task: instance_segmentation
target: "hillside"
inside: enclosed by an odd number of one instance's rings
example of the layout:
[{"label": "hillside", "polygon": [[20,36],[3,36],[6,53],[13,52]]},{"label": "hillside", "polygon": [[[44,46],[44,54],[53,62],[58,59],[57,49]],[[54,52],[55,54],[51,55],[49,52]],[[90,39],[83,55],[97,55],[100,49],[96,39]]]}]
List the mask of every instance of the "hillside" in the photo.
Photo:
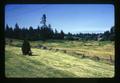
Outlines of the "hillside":
[{"label": "hillside", "polygon": [[[21,50],[20,46],[19,48],[20,41],[16,41],[12,43],[14,44],[12,45],[6,45],[5,50],[5,71],[6,77],[26,77],[31,78],[35,77],[44,78],[56,78],[56,77],[60,78],[77,77],[85,77],[89,78],[94,77],[94,78],[105,77],[114,77],[114,66],[115,65],[106,63],[103,61],[99,61],[88,58],[77,57],[72,55],[71,57],[70,53],[66,53],[59,51],[50,50],[46,50],[34,47],[38,44],[38,43],[36,45],[36,42],[31,42],[32,48],[33,56],[23,56]],[[53,44],[51,44],[56,42],[54,42],[50,43],[50,40],[49,42],[50,44],[47,43],[47,42],[42,45],[50,46],[50,45],[54,47],[59,48],[70,49],[70,47],[66,47],[61,45],[59,46],[60,43]],[[112,54],[114,52],[107,52],[106,50],[105,56],[107,56],[107,53],[112,55],[114,57]],[[71,46],[71,48],[73,47],[75,51],[78,47],[78,46],[75,47]],[[93,52],[94,55],[97,52]],[[41,41],[39,44],[43,44],[42,43]],[[98,50],[101,49],[100,46]],[[96,49],[98,48],[94,48],[92,49]],[[77,41],[76,44],[77,46]],[[70,44],[73,45],[75,44]],[[88,44],[87,42],[86,44]]]}]

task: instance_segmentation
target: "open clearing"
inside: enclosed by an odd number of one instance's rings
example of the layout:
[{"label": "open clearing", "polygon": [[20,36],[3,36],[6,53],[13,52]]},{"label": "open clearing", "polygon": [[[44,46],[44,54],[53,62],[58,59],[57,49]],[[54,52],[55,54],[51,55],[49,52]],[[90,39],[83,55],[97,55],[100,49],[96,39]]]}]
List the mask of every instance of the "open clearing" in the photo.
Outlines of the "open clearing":
[{"label": "open clearing", "polygon": [[[5,48],[5,71],[6,77],[23,77],[32,78],[36,77],[43,78],[66,78],[71,77],[86,78],[90,78],[94,77],[94,78],[114,77],[114,64],[109,64],[109,62],[107,63],[104,61],[99,61],[92,59],[88,58],[76,57],[76,54],[73,53],[80,53],[81,55],[83,54],[86,56],[97,56],[101,58],[108,59],[109,59],[109,56],[111,56],[113,61],[114,61],[114,43],[109,41],[100,41],[102,42],[94,41],[88,41],[84,42],[76,41],[70,41],[54,40],[56,41],[51,40],[44,42],[38,41],[30,42],[30,43],[32,47],[33,56],[23,56],[21,51],[21,47],[22,42],[17,40],[14,40],[12,44],[13,45],[6,45]],[[54,49],[52,50],[46,50],[38,48],[39,45],[43,45]],[[57,51],[53,50],[55,49],[63,49],[67,51],[66,53],[62,52],[61,50]]]}]

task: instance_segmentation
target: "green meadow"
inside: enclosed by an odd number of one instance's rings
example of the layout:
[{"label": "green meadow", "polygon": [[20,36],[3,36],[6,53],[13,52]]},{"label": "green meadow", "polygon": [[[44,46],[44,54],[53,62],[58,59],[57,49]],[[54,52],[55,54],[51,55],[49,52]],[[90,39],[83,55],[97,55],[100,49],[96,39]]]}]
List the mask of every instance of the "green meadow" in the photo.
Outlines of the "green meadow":
[{"label": "green meadow", "polygon": [[[19,78],[24,78],[22,77],[31,78],[37,78],[35,77],[42,78],[106,78],[110,77],[110,78],[114,77],[114,62],[115,58],[114,49],[114,42],[110,41],[81,41],[57,40],[49,40],[44,42],[42,41],[30,41],[31,48],[33,55],[31,56],[26,56],[22,55],[21,47],[22,45],[22,40],[15,40],[15,38],[11,44],[8,43],[8,40],[10,39],[6,39],[5,52],[5,76],[8,78],[14,78],[12,77]],[[42,49],[38,47],[41,45],[45,46],[49,49]],[[99,59],[98,61],[95,57],[98,57]]]}]

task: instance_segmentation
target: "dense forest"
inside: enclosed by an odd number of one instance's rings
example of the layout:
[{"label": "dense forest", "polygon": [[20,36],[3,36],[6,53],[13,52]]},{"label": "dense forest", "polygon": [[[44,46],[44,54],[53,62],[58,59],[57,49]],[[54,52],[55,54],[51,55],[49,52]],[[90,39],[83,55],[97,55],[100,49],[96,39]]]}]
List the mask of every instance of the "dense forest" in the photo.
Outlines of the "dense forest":
[{"label": "dense forest", "polygon": [[31,26],[28,28],[23,27],[19,27],[18,23],[15,24],[15,27],[11,27],[7,24],[5,27],[5,37],[7,38],[22,39],[22,40],[27,38],[27,39],[32,41],[36,40],[40,40],[44,41],[50,39],[60,39],[75,40],[104,40],[102,41],[109,40],[114,41],[115,33],[115,29],[114,25],[113,28],[112,26],[110,30],[106,31],[103,33],[79,33],[73,34],[69,32],[68,33],[64,33],[64,31],[63,30],[59,31],[57,29],[53,30],[51,26],[51,24],[48,24],[47,26],[46,21],[46,16],[47,15],[43,14],[42,19],[40,23],[44,25],[40,26],[39,26],[36,28]]}]

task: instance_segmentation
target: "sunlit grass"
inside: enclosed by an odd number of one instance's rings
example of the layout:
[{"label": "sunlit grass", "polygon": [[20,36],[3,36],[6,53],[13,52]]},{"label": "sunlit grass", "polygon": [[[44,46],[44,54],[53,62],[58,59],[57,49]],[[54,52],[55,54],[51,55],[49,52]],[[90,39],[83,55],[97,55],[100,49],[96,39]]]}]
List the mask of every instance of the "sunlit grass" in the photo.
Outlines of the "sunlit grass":
[{"label": "sunlit grass", "polygon": [[6,49],[5,56],[5,71],[6,77],[38,77],[42,78],[47,77],[58,77],[62,78],[67,77],[85,77],[89,78],[93,77],[96,78],[103,77],[101,78],[108,77],[114,77],[114,65],[107,64],[103,62],[95,61],[87,58],[85,59],[75,57],[65,53],[60,52],[56,52],[47,50],[43,50],[35,48],[32,48],[33,56],[26,56],[22,55],[21,48],[12,46],[6,45],[5,51]]}]

